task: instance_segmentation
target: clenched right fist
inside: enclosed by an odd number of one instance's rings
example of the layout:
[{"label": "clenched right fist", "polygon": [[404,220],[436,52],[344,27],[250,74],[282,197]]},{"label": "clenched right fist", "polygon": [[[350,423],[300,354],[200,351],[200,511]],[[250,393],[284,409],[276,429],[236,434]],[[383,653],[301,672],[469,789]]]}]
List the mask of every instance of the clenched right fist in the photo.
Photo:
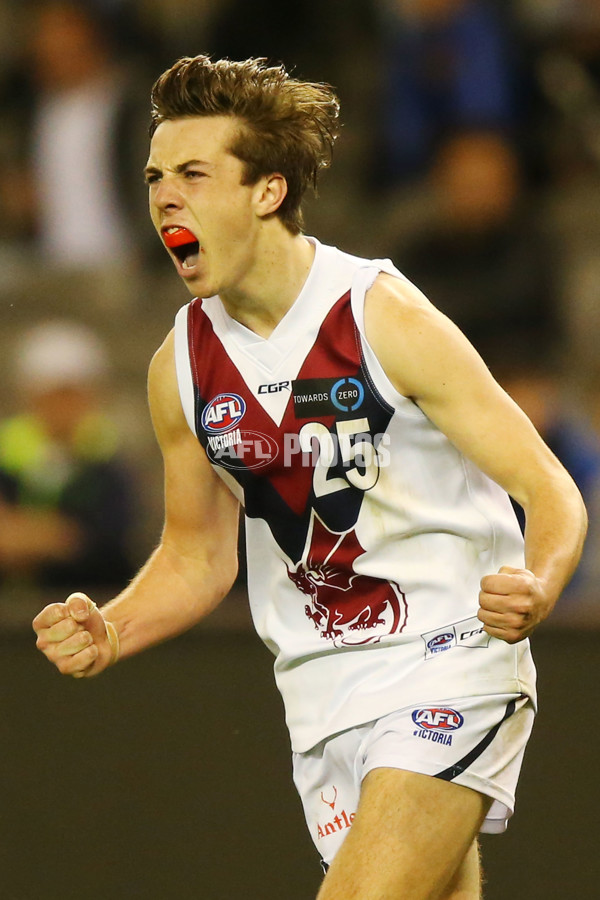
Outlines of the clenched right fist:
[{"label": "clenched right fist", "polygon": [[78,678],[96,675],[115,662],[118,656],[118,637],[113,624],[106,621],[94,602],[83,593],[70,594],[65,603],[54,603],[47,606],[35,617],[32,624],[37,636],[36,646],[57,668],[63,674]]}]

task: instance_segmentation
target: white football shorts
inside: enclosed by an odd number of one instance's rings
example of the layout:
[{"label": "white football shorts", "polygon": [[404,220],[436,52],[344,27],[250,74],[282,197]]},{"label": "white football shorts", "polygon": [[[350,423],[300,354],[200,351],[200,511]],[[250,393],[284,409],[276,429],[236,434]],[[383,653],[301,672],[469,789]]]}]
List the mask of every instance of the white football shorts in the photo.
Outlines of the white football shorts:
[{"label": "white football shorts", "polygon": [[337,734],[323,741],[307,752],[293,754],[293,778],[302,801],[309,832],[325,864],[330,864],[343,841],[356,813],[362,780],[371,770],[381,767],[398,768],[432,776],[466,786],[492,798],[493,802],[480,832],[499,833],[504,831],[514,810],[516,788],[525,748],[532,729],[535,712],[531,699],[525,695],[501,694],[431,702],[398,710],[379,719]]}]

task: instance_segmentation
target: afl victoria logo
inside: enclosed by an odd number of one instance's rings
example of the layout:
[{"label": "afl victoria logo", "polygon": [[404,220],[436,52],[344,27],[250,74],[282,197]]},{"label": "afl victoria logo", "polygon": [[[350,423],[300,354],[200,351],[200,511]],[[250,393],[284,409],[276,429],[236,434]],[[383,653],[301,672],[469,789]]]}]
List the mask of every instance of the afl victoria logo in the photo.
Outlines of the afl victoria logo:
[{"label": "afl victoria logo", "polygon": [[448,708],[424,708],[412,710],[412,721],[419,727],[426,730],[436,730],[446,732],[454,731],[460,728],[463,724],[464,720],[462,715],[458,711]]},{"label": "afl victoria logo", "polygon": [[246,404],[242,397],[234,393],[224,393],[216,396],[207,404],[203,411],[201,420],[203,428],[209,433],[216,434],[228,431],[236,427],[242,419],[246,410]]},{"label": "afl victoria logo", "polygon": [[427,648],[433,652],[444,649],[447,649],[448,645],[454,642],[455,638],[454,632],[440,633],[427,642]]}]

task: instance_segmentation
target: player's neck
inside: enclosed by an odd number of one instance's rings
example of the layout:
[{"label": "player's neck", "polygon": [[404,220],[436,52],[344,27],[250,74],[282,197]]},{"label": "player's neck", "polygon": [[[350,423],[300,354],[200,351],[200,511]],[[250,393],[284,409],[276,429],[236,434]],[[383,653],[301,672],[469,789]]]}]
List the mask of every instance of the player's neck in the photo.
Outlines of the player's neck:
[{"label": "player's neck", "polygon": [[309,274],[315,255],[314,245],[301,235],[293,236],[286,231],[270,236],[269,240],[258,246],[253,263],[242,288],[221,293],[220,297],[229,315],[263,338],[268,338],[272,332],[297,299]]}]

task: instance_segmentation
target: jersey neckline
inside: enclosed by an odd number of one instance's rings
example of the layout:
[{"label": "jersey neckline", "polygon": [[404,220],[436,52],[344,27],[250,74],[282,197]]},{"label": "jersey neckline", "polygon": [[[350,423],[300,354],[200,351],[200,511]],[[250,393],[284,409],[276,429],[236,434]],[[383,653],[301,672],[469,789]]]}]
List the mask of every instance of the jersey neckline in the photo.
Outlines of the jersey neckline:
[{"label": "jersey neckline", "polygon": [[304,321],[306,298],[311,296],[312,288],[321,267],[322,245],[317,239],[311,236],[303,235],[313,245],[315,252],[311,266],[300,292],[290,307],[267,338],[261,336],[234,318],[230,316],[218,295],[201,301],[204,308],[210,307],[216,315],[222,328],[232,337],[240,347],[246,350],[257,349],[268,344],[272,349],[279,345],[279,350],[284,348],[280,345],[285,345],[296,338],[300,321]]}]

